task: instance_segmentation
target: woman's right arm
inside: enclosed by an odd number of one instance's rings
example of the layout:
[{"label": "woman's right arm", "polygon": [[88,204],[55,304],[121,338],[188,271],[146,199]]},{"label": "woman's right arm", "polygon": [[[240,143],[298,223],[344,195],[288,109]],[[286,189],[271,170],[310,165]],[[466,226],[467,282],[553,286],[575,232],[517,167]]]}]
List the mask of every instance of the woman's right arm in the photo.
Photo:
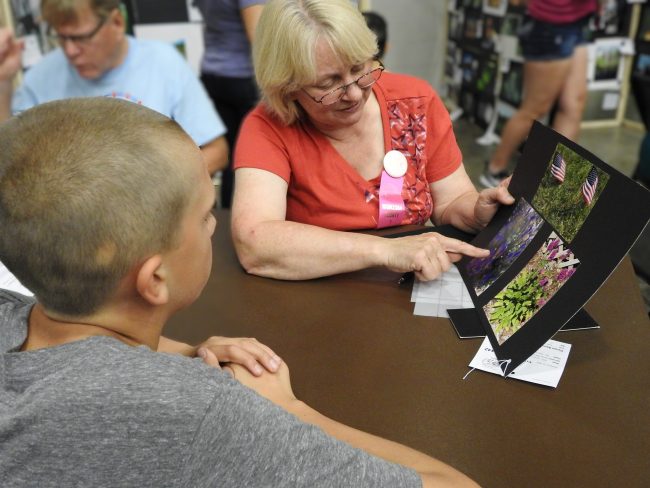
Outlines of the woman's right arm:
[{"label": "woman's right arm", "polygon": [[483,256],[485,252],[468,244],[433,233],[396,239],[390,239],[357,233],[336,231],[286,220],[287,182],[277,175],[261,169],[239,168],[236,172],[236,187],[232,209],[232,234],[236,250],[241,263],[248,273],[279,279],[301,280],[354,271],[376,266],[382,266],[397,272],[414,271],[418,279],[424,281],[433,279],[449,268],[456,255]]}]

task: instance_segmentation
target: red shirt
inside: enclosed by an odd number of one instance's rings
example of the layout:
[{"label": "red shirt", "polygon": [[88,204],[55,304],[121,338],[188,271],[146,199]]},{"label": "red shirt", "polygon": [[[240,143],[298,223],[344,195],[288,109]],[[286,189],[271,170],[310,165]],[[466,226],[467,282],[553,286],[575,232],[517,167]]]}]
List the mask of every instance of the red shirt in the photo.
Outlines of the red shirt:
[{"label": "red shirt", "polygon": [[529,0],[528,5],[528,12],[531,17],[546,22],[560,24],[571,23],[587,16],[597,11],[598,5],[596,0]]},{"label": "red shirt", "polygon": [[[260,104],[245,119],[235,148],[234,168],[255,168],[269,171],[284,179],[288,184],[286,219],[336,230],[354,230],[376,228],[378,219],[378,193],[381,175],[367,181],[339,154],[326,137],[306,121],[299,121],[289,126],[283,124]],[[424,81],[410,76],[386,73],[371,87],[380,105],[384,132],[384,144],[386,152],[392,149],[401,150],[409,162],[401,193],[407,208],[402,224],[423,224],[431,217],[434,203],[431,196],[429,184],[450,175],[461,165],[462,157],[454,136],[448,112],[433,89]]]}]

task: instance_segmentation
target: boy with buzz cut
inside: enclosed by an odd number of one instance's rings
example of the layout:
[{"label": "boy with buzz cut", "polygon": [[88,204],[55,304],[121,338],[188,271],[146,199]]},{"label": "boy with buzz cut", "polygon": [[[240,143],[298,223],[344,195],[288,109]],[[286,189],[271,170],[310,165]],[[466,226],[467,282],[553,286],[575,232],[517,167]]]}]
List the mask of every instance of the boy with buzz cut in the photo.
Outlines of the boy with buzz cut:
[{"label": "boy with buzz cut", "polygon": [[[74,487],[105,486],[118,487],[393,486],[476,486],[469,479],[451,467],[404,446],[346,427],[317,413],[292,395],[287,368],[271,350],[251,340],[235,340],[237,353],[221,354],[228,339],[213,339],[200,349],[204,361],[158,351],[165,350],[193,354],[195,349],[160,338],[163,325],[173,313],[195,301],[208,278],[211,265],[211,237],[217,225],[211,211],[216,196],[199,149],[174,121],[141,106],[125,101],[89,98],[50,102],[28,110],[0,126],[0,259],[35,296],[37,300],[0,290],[0,470],[3,486]],[[220,370],[219,359],[229,364]]]}]

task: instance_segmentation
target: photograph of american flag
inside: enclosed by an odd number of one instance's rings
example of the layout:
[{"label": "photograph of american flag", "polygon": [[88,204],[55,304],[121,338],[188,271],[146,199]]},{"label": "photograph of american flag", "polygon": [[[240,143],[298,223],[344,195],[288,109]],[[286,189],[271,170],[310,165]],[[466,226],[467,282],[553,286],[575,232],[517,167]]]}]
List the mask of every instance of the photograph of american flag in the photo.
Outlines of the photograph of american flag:
[{"label": "photograph of american flag", "polygon": [[591,205],[597,188],[598,182],[598,172],[596,168],[592,166],[582,186],[582,194],[586,205]]},{"label": "photograph of american flag", "polygon": [[608,184],[609,175],[592,161],[586,158],[562,143],[558,143],[553,152],[549,154],[548,162],[539,186],[531,202],[536,211],[555,228],[564,241],[571,243],[597,203],[600,196]]},{"label": "photograph of american flag", "polygon": [[560,183],[563,183],[565,178],[566,172],[566,163],[560,153],[556,152],[551,165],[550,168],[551,173],[554,179]]}]

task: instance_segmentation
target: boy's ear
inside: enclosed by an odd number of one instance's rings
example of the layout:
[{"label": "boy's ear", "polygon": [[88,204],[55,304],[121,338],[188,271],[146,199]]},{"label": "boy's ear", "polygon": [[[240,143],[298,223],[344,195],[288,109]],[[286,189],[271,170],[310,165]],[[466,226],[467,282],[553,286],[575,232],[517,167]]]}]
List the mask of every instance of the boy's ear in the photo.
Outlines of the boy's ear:
[{"label": "boy's ear", "polygon": [[165,305],[169,300],[169,292],[165,269],[163,265],[162,255],[157,254],[150,257],[142,264],[138,270],[136,278],[136,288],[141,297],[146,301],[152,305]]}]

